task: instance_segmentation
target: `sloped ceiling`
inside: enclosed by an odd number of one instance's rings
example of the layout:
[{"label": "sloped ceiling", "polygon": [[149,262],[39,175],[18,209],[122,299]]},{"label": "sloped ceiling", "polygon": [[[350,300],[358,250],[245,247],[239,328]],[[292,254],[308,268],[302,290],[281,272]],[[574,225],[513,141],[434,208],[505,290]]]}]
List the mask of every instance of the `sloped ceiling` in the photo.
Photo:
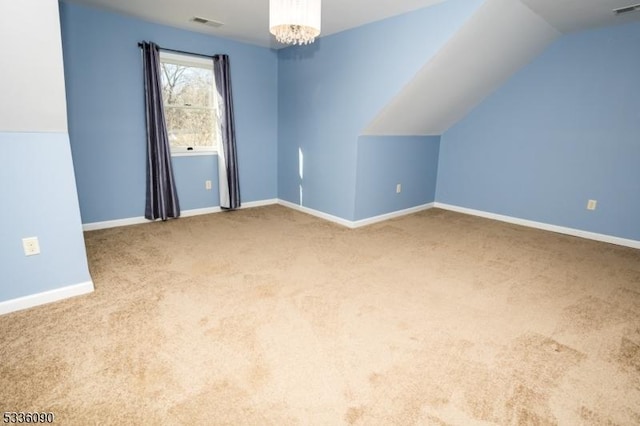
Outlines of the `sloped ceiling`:
[{"label": "sloped ceiling", "polygon": [[387,105],[363,132],[367,135],[439,135],[467,114],[467,112],[505,81],[512,74],[544,50],[547,45],[560,36],[559,32],[543,19],[518,1],[508,0],[487,0],[461,29],[417,74],[391,102]]},{"label": "sloped ceiling", "polygon": [[366,135],[440,135],[465,116],[468,112],[508,79],[512,74],[535,58],[552,42],[564,33],[600,26],[630,22],[640,20],[640,11],[618,16],[613,13],[613,9],[629,5],[629,0],[521,0],[485,0],[485,2],[455,36],[449,41],[383,109],[362,132]]}]

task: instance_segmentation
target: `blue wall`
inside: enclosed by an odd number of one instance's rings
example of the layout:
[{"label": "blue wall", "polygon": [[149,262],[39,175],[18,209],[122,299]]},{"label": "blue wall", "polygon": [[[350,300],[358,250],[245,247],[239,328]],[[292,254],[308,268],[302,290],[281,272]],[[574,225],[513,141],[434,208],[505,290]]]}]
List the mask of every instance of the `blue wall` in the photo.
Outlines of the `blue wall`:
[{"label": "blue wall", "polygon": [[[471,15],[483,1],[480,0],[452,0],[431,7],[322,38],[312,45],[279,50],[279,87],[278,110],[279,135],[278,158],[278,192],[279,198],[350,220],[356,218],[356,182],[358,158],[358,137],[362,130]],[[299,154],[301,150],[304,158],[304,176],[301,181],[299,174]],[[363,181],[367,179],[362,172],[360,176]]]},{"label": "blue wall", "polygon": [[[320,39],[313,45],[284,49],[280,52],[163,26],[74,4],[61,4],[70,131],[83,223],[141,216],[144,210],[144,118],[139,40],[152,40],[163,46],[208,54],[227,53],[231,56],[243,202],[279,198],[353,221],[432,202],[437,170],[436,201],[532,220],[640,240],[636,217],[640,217],[640,179],[635,162],[639,157],[640,101],[638,81],[639,55],[632,55],[639,39],[638,24],[589,31],[563,37],[441,137],[360,137],[362,130],[478,8],[483,0],[452,0],[427,8]],[[182,209],[197,209],[218,205],[216,156],[173,158]],[[598,199],[598,210],[591,212],[585,209],[587,199]],[[204,190],[204,180],[213,180],[212,191]],[[403,193],[395,195],[395,183],[403,183]]]},{"label": "blue wall", "polygon": [[[464,207],[636,240],[640,240],[640,60],[640,24],[631,24],[568,35],[556,42],[531,64],[519,72],[464,119],[442,136],[437,189],[437,201]],[[598,199],[597,211],[586,211],[587,199]]]},{"label": "blue wall", "polygon": [[[355,219],[359,220],[430,203],[435,200],[436,182],[440,137],[428,136],[361,136],[358,140],[358,152]],[[396,193],[396,186],[399,182],[402,186],[402,193]]]},{"label": "blue wall", "polygon": [[[12,161],[4,161],[0,171],[0,181],[2,185],[2,206],[0,214],[0,302],[90,281],[82,232],[68,136],[66,133],[16,133],[0,132],[0,151],[11,154]],[[41,251],[40,255],[26,257],[23,252],[21,238],[38,236]]]},{"label": "blue wall", "polygon": [[[179,199],[182,209],[197,209],[210,207],[213,205],[218,205],[219,195],[219,189],[217,183],[218,171],[217,156],[211,155],[189,157],[183,156],[172,157],[172,161],[176,183],[176,187],[179,194]],[[212,190],[206,190],[205,184],[206,180],[212,180]]]},{"label": "blue wall", "polygon": [[[68,3],[61,3],[61,17],[70,136],[83,224],[87,223],[143,216],[145,200],[145,123],[141,57],[137,42],[148,39],[164,47],[205,54],[225,53],[230,56],[237,136],[242,202],[277,198],[277,53],[268,49],[151,23],[96,9]],[[204,180],[212,180],[217,187],[217,157],[175,158],[175,170],[182,210],[215,206],[219,205],[217,191],[204,191]]]}]

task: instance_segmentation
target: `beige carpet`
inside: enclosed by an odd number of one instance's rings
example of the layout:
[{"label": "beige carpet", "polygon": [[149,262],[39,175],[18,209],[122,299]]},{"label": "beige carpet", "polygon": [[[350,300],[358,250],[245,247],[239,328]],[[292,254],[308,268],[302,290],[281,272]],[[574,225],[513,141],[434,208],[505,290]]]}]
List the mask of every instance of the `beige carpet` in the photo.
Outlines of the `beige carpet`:
[{"label": "beige carpet", "polygon": [[0,410],[51,411],[59,424],[400,425],[552,425],[640,425],[640,251],[501,223],[435,209],[352,231],[279,206],[259,208],[86,233],[86,242],[96,290],[93,294],[0,317]]}]

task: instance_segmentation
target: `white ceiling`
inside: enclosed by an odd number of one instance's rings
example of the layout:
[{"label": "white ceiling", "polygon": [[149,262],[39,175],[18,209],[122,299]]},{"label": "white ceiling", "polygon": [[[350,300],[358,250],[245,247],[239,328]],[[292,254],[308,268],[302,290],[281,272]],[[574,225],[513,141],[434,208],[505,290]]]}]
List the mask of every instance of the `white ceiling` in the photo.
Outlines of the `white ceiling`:
[{"label": "white ceiling", "polygon": [[640,20],[640,11],[631,12],[617,16],[611,10],[635,4],[640,3],[640,0],[520,0],[533,11],[549,22],[553,26],[561,32],[565,33],[572,32],[594,27],[625,23]]},{"label": "white ceiling", "polygon": [[[276,43],[268,31],[269,9],[269,0],[167,0],[163,1],[151,0],[62,0],[75,3],[90,5],[147,20],[189,30],[225,37],[262,46],[278,48],[283,46]],[[527,6],[561,32],[565,33],[593,27],[636,20],[640,20],[640,11],[617,17],[612,13],[612,9],[640,2],[640,0],[520,0]],[[446,0],[322,0],[322,36],[328,35],[400,14],[439,3]],[[194,15],[226,24],[219,28],[212,28],[208,26],[191,22]]]},{"label": "white ceiling", "polygon": [[[84,4],[128,15],[150,21],[190,30],[237,40],[266,47],[281,48],[269,32],[269,0],[175,0],[171,1],[143,0],[62,0],[78,4]],[[441,0],[322,0],[322,36],[328,35],[442,2]],[[190,21],[195,16],[222,22],[223,26],[218,29]]]}]

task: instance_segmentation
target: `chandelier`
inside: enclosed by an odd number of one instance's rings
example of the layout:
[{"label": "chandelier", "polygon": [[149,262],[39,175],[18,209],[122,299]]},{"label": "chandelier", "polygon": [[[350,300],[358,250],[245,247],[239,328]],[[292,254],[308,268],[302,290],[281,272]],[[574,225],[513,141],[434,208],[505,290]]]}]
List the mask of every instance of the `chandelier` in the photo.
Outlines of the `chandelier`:
[{"label": "chandelier", "polygon": [[316,37],[319,36],[321,27],[321,0],[270,0],[270,31],[280,43],[298,45],[313,43]]}]

